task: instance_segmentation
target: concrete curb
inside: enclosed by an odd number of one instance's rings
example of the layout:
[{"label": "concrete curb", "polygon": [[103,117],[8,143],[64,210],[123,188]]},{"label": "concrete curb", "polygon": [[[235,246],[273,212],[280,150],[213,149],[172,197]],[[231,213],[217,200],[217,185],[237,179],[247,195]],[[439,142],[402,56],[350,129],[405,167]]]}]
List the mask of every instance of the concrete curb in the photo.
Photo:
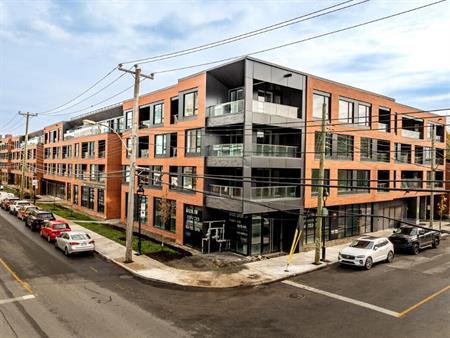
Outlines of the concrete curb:
[{"label": "concrete curb", "polygon": [[338,263],[337,261],[328,262],[316,266],[309,270],[290,274],[285,276],[279,277],[273,279],[254,282],[240,283],[242,284],[231,286],[213,286],[191,285],[181,284],[148,277],[141,274],[135,270],[131,269],[125,264],[109,257],[107,255],[95,250],[99,255],[108,261],[113,263],[126,271],[135,277],[152,283],[161,286],[180,289],[212,290],[226,290],[240,288],[246,288],[253,287],[270,284],[278,282],[301,275],[310,273],[319,270],[323,269],[331,265]]}]

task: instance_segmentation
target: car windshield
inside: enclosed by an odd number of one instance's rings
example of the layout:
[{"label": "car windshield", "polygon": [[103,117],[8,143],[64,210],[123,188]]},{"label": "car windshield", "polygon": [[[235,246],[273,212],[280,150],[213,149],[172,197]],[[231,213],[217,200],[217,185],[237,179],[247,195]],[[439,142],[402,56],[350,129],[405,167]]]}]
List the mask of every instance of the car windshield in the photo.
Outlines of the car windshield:
[{"label": "car windshield", "polygon": [[373,245],[373,242],[365,240],[354,240],[350,245],[350,247],[365,249],[372,249]]},{"label": "car windshield", "polygon": [[394,231],[394,233],[399,234],[410,235],[414,235],[416,234],[416,230],[414,228],[410,227],[402,227],[404,228],[399,228]]},{"label": "car windshield", "polygon": [[50,220],[54,219],[53,215],[50,213],[43,213],[39,214],[39,217],[43,219]]},{"label": "car windshield", "polygon": [[72,234],[71,237],[71,239],[78,240],[87,240],[91,238],[86,234]]},{"label": "car windshield", "polygon": [[59,230],[69,228],[67,224],[63,223],[59,224],[54,224],[54,229]]}]

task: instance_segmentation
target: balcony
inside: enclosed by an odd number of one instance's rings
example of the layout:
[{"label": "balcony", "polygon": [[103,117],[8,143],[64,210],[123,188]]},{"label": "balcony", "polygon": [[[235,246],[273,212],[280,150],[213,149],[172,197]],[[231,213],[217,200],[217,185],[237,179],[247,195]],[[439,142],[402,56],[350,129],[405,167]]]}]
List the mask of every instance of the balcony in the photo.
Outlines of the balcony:
[{"label": "balcony", "polygon": [[417,139],[420,139],[421,137],[421,133],[418,131],[403,129],[402,130],[402,136],[405,137]]},{"label": "balcony", "polygon": [[267,102],[253,100],[253,104],[252,107],[254,112],[258,113],[262,113],[270,115],[276,115],[285,117],[289,118],[293,118],[298,119],[298,114],[299,108],[295,107]]},{"label": "balcony", "polygon": [[390,131],[390,127],[388,123],[383,123],[379,122],[379,130],[384,132],[388,132]]},{"label": "balcony", "polygon": [[402,179],[401,183],[401,187],[405,189],[411,188],[418,189],[422,188],[422,181],[418,179]]},{"label": "balcony", "polygon": [[278,199],[287,198],[297,198],[296,193],[296,186],[268,186],[266,187],[251,187],[251,196],[252,200]]},{"label": "balcony", "polygon": [[210,117],[214,117],[226,115],[231,114],[236,114],[243,113],[244,111],[244,100],[237,100],[239,101],[234,101],[216,105],[208,107],[208,114]]},{"label": "balcony", "polygon": [[219,197],[223,197],[237,199],[242,199],[242,187],[225,186],[221,185],[216,185],[210,184],[211,189],[211,193]]},{"label": "balcony", "polygon": [[234,144],[219,144],[213,145],[208,147],[208,156],[221,157],[238,157],[243,156],[243,144],[241,143],[238,143]]},{"label": "balcony", "polygon": [[150,128],[151,124],[151,121],[149,120],[143,120],[145,121],[140,121],[139,128],[141,129]]},{"label": "balcony", "polygon": [[99,124],[95,124],[97,125],[92,125],[82,126],[76,129],[69,130],[64,133],[64,140],[66,140],[79,137],[91,136],[110,132],[110,129],[106,126],[104,126]]},{"label": "balcony", "polygon": [[299,153],[298,152],[298,147],[294,146],[277,145],[267,144],[256,144],[254,148],[255,150],[254,156],[279,157],[287,157],[294,158],[298,157]]},{"label": "balcony", "polygon": [[139,149],[139,154],[138,154],[139,156],[137,157],[142,158],[148,158],[149,156],[149,149],[141,149],[140,151]]}]

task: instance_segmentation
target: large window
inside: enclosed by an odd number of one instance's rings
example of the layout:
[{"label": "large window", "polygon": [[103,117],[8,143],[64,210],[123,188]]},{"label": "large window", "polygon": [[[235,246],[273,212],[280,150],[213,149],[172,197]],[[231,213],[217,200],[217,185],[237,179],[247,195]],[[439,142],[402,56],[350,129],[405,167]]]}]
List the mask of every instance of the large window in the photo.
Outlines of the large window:
[{"label": "large window", "polygon": [[162,124],[164,120],[164,104],[162,103],[158,103],[160,104],[155,104],[153,107],[153,124]]},{"label": "large window", "polygon": [[152,170],[149,175],[150,179],[150,185],[154,186],[155,187],[161,187],[162,183],[162,168],[164,167],[155,165],[156,166],[151,166],[150,169]]},{"label": "large window", "polygon": [[192,129],[190,130],[186,130],[186,151],[185,149],[186,154],[199,154],[201,153],[202,143],[202,134],[203,130],[201,129]]},{"label": "large window", "polygon": [[160,135],[155,135],[155,156],[163,156],[168,155],[167,142],[167,136],[164,134]]},{"label": "large window", "polygon": [[338,193],[356,193],[369,192],[368,188],[370,187],[370,170],[354,170],[338,169]]},{"label": "large window", "polygon": [[[318,194],[319,184],[320,184],[319,179],[319,169],[312,169],[312,178],[311,182],[312,186],[311,189],[312,195],[316,195]],[[324,172],[324,181],[323,186],[324,184],[324,190],[328,191],[329,193],[330,178],[330,174],[329,169],[325,169]]]},{"label": "large window", "polygon": [[342,123],[353,124],[354,109],[354,105],[353,102],[351,102],[343,100],[339,100],[339,122]]},{"label": "large window", "polygon": [[185,94],[184,93],[183,108],[183,116],[187,117],[197,115],[198,111],[198,92],[193,92]]},{"label": "large window", "polygon": [[98,189],[97,194],[97,211],[100,213],[104,213],[104,190],[102,189]]},{"label": "large window", "polygon": [[128,165],[124,166],[122,166],[123,170],[123,178],[122,182],[125,183],[129,183],[130,177],[130,166]]},{"label": "large window", "polygon": [[125,129],[130,129],[132,128],[133,116],[133,111],[131,110],[126,112],[125,113]]},{"label": "large window", "polygon": [[326,115],[326,116],[329,120],[330,116],[330,97],[325,95],[315,93],[314,95],[313,93],[313,118],[322,119],[322,114],[323,106],[325,103]]},{"label": "large window", "polygon": [[[154,226],[163,230],[175,233],[176,229],[176,202],[173,200],[169,200],[167,199],[163,200],[159,198],[154,198]],[[164,223],[162,222],[164,213],[165,213],[167,221]]]},{"label": "large window", "polygon": [[[326,134],[325,147],[325,157],[328,158],[332,158],[333,154],[332,144],[333,142],[332,137],[333,135],[329,133]],[[318,158],[320,157],[321,149],[321,137],[322,133],[320,132],[315,132],[315,157]]]},{"label": "large window", "polygon": [[354,137],[349,135],[339,135],[341,134],[337,135],[337,157],[340,159],[353,159],[353,141]]},{"label": "large window", "polygon": [[361,125],[363,126],[370,127],[370,122],[371,124],[370,117],[370,106],[359,104],[358,109],[358,116],[359,117],[355,118],[355,124]]},{"label": "large window", "polygon": [[191,166],[187,167],[183,167],[182,185],[184,190],[190,190],[195,191],[196,187],[196,176],[195,178],[196,172],[196,167],[192,167]]}]

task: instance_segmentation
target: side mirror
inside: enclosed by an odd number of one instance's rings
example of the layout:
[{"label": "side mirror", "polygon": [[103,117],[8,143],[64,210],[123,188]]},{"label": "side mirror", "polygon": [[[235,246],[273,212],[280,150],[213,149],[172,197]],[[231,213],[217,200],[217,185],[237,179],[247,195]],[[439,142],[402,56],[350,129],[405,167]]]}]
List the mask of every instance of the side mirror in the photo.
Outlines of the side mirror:
[{"label": "side mirror", "polygon": [[374,246],[373,250],[376,251],[378,250],[378,246]]}]

